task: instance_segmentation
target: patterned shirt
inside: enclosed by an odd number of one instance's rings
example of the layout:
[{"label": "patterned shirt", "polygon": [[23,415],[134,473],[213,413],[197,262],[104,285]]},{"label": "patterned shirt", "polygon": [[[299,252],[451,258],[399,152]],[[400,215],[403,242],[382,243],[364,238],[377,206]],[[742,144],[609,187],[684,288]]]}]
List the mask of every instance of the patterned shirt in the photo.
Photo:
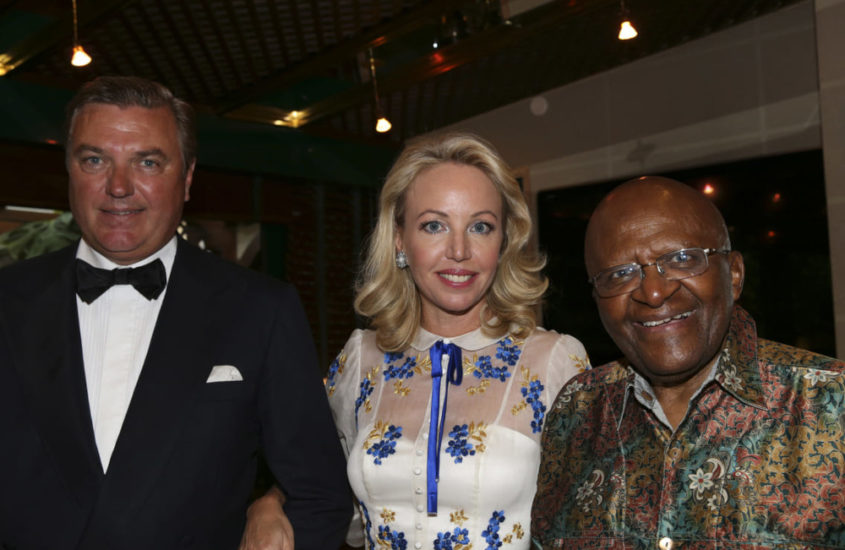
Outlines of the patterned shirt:
[{"label": "patterned shirt", "polygon": [[737,306],[732,317],[729,335],[713,377],[692,401],[685,417],[674,432],[634,397],[635,377],[633,369],[617,361],[575,377],[562,389],[547,418],[537,492],[532,511],[532,535],[536,548],[715,549],[770,549],[845,548],[845,365],[841,361],[756,337],[756,327],[749,314]]},{"label": "patterned shirt", "polygon": [[548,407],[565,381],[589,366],[583,347],[575,338],[537,328],[526,339],[507,335],[501,338],[486,337],[480,329],[449,340],[462,350],[462,379],[459,385],[442,381],[437,409],[446,411],[442,432],[436,514],[427,513],[427,464],[433,388],[431,347],[442,338],[421,329],[408,351],[386,354],[377,348],[373,331],[355,331],[329,370],[327,385],[328,398],[348,460],[347,473],[357,501],[357,519],[353,519],[349,542],[380,550],[489,550],[526,550],[530,547],[529,520],[540,457],[540,438]]}]

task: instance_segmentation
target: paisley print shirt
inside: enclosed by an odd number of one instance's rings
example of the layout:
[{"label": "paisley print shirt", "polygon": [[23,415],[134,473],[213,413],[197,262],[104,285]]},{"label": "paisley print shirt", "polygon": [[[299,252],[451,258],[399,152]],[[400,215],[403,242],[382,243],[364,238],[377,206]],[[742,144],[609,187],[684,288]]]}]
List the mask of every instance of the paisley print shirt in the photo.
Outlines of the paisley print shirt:
[{"label": "paisley print shirt", "polygon": [[348,461],[347,473],[357,502],[348,542],[372,549],[484,550],[489,549],[526,549],[530,547],[529,520],[540,456],[540,437],[550,403],[566,380],[589,367],[583,346],[574,338],[537,328],[525,340],[511,336],[495,339],[484,336],[480,329],[448,341],[462,349],[462,380],[459,386],[442,379],[438,407],[446,409],[442,433],[436,515],[428,515],[426,494],[429,422],[432,399],[432,361],[428,350],[441,338],[421,329],[411,348],[401,353],[385,353],[376,348],[374,331],[355,331],[329,370],[327,385],[330,405]]},{"label": "paisley print shirt", "polygon": [[845,365],[840,361],[778,343],[757,339],[755,325],[749,314],[736,305],[727,341],[712,378],[691,402],[686,417],[674,432],[635,397],[635,373],[623,363],[610,363],[575,378],[564,387],[547,415],[537,493],[532,514],[532,531],[536,548],[715,549],[774,549],[845,548]]}]

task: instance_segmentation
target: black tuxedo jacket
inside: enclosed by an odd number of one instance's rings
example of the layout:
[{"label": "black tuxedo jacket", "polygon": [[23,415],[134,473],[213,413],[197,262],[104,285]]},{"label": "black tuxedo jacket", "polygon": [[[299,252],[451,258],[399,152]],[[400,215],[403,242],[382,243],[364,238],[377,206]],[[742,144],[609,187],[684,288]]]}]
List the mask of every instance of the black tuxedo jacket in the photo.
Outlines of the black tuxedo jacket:
[{"label": "black tuxedo jacket", "polygon": [[[185,548],[233,550],[238,546],[245,520],[245,510],[254,482],[258,452],[262,452],[287,499],[285,509],[294,527],[297,549],[335,550],[342,541],[351,511],[344,463],[321,383],[306,318],[294,289],[219,259],[180,241],[168,287],[145,361],[106,474],[102,470],[95,444],[82,359],[75,293],[75,246],[0,270],[0,548],[33,549],[156,549]],[[214,365],[234,365],[241,373],[244,381],[206,383]]]}]

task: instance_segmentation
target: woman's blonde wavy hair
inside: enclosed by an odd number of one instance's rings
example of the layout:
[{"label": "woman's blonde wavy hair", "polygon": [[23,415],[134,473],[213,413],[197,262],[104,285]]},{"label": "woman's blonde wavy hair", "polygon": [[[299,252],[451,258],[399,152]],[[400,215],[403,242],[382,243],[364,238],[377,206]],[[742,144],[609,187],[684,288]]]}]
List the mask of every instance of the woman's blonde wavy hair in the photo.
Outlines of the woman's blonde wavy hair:
[{"label": "woman's blonde wavy hair", "polygon": [[476,167],[489,178],[503,198],[504,236],[496,274],[486,296],[481,315],[482,330],[491,337],[499,337],[510,331],[517,337],[526,337],[536,326],[535,310],[548,286],[548,281],[541,271],[545,265],[545,257],[529,248],[532,224],[525,198],[510,169],[492,146],[480,137],[467,133],[448,133],[411,141],[404,149],[388,174],[380,194],[378,219],[370,239],[366,257],[356,285],[355,311],[368,319],[376,332],[378,346],[385,351],[405,350],[411,343],[420,325],[421,305],[418,291],[408,269],[398,269],[395,262],[395,232],[403,223],[407,190],[420,174],[433,167],[447,162]]}]

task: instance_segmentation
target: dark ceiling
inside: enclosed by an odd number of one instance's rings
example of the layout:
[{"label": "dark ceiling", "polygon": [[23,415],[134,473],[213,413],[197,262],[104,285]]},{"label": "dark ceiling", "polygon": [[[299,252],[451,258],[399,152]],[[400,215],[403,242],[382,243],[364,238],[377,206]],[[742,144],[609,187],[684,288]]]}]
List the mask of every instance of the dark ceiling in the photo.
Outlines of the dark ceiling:
[{"label": "dark ceiling", "polygon": [[[396,146],[406,139],[712,33],[785,6],[797,0],[625,0],[625,6],[641,35],[626,43],[615,39],[620,19],[620,0],[451,0],[142,0],[78,0],[79,40],[95,61],[86,68],[73,68],[69,62],[73,39],[71,0],[0,0],[0,71],[5,79],[70,90],[98,74],[135,74],[158,80],[205,112],[232,119],[296,127],[297,133],[334,139]],[[374,97],[368,52],[374,56],[382,107],[394,125],[387,137],[374,133]],[[521,5],[533,8],[518,14]]]}]

